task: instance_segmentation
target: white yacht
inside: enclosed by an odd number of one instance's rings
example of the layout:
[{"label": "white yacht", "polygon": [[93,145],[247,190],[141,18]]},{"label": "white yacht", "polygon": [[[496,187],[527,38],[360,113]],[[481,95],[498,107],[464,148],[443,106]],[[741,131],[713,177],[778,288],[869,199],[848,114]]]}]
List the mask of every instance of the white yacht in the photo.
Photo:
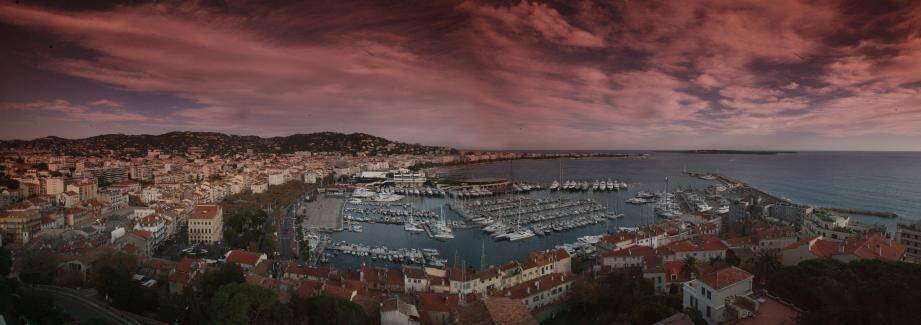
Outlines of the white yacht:
[{"label": "white yacht", "polygon": [[534,232],[528,229],[522,229],[508,235],[508,239],[511,241],[515,241],[522,240],[536,236]]},{"label": "white yacht", "polygon": [[373,201],[380,202],[393,202],[398,201],[404,198],[404,196],[398,194],[386,193],[377,193],[379,194],[375,195],[371,198]]}]

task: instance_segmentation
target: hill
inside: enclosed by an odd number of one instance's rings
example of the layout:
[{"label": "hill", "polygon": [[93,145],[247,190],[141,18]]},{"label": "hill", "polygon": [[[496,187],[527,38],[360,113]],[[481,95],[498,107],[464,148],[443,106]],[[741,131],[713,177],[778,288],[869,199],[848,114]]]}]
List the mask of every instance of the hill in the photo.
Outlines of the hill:
[{"label": "hill", "polygon": [[374,155],[389,154],[420,154],[451,151],[448,148],[398,142],[362,133],[347,134],[331,132],[325,132],[265,138],[256,136],[243,136],[212,132],[200,132],[181,131],[155,135],[140,135],[108,134],[80,139],[68,139],[52,136],[31,140],[10,140],[0,141],[0,150],[33,150],[59,154],[82,155],[92,155],[117,153],[143,155],[149,150],[155,149],[170,154],[197,152],[208,155],[231,155],[251,150],[255,153],[272,153],[287,154],[300,151]]}]

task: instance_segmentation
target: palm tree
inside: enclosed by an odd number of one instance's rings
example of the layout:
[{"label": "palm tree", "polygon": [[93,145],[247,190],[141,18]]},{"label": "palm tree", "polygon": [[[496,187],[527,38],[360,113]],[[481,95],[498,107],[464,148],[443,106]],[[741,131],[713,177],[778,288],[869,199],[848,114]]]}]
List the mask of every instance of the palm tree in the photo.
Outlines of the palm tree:
[{"label": "palm tree", "polygon": [[697,272],[696,269],[696,264],[697,262],[695,257],[688,255],[685,259],[684,264],[681,269],[682,273],[687,275],[689,280],[692,279]]},{"label": "palm tree", "polygon": [[757,278],[759,278],[762,286],[766,283],[768,277],[773,274],[781,268],[781,265],[776,256],[773,252],[766,251],[762,251],[753,258],[752,268]]}]

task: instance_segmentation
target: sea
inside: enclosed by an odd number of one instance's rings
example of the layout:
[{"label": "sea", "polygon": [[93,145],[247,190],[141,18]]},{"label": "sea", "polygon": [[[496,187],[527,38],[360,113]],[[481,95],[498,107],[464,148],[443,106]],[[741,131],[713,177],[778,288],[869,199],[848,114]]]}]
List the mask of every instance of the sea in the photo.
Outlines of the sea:
[{"label": "sea", "polygon": [[[667,176],[669,189],[682,188],[704,188],[716,183],[688,176],[683,171],[716,172],[747,183],[774,195],[807,205],[890,212],[897,213],[901,219],[921,219],[921,152],[802,152],[772,154],[709,154],[666,152],[625,152],[649,154],[645,159],[599,158],[517,160],[474,164],[440,168],[439,173],[446,177],[481,178],[508,178],[515,181],[548,183],[561,178],[567,180],[620,180],[630,185],[627,191],[591,193],[566,193],[539,191],[527,194],[533,196],[561,196],[574,199],[591,198],[608,207],[610,211],[626,214],[624,218],[573,230],[518,242],[496,241],[479,229],[454,230],[454,240],[440,241],[428,238],[425,234],[412,234],[404,231],[401,225],[364,224],[362,233],[342,232],[333,235],[333,240],[392,248],[433,248],[439,250],[449,265],[485,267],[527,257],[530,252],[552,248],[557,245],[576,242],[581,236],[602,234],[623,227],[635,227],[658,222],[647,207],[623,203],[639,191],[664,191]],[[438,211],[443,207],[447,219],[460,219],[459,215],[447,207],[445,198],[407,197],[402,202],[408,202],[421,209]],[[330,262],[337,267],[353,268],[365,264],[384,266],[394,266],[385,262],[351,256],[337,255]],[[897,219],[855,215],[851,219],[859,222],[884,225],[893,233]]]}]

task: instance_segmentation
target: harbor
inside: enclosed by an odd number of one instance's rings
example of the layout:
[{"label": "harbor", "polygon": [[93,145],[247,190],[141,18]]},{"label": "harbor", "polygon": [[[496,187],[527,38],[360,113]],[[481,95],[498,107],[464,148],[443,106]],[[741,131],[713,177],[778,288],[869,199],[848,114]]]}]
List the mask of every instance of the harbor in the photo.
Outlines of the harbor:
[{"label": "harbor", "polygon": [[[551,160],[517,161],[520,170],[515,181],[502,178],[509,170],[501,164],[484,164],[473,167],[447,169],[442,177],[469,181],[449,183],[432,182],[420,187],[418,194],[412,189],[375,188],[368,197],[345,199],[341,211],[343,227],[329,234],[332,243],[356,244],[371,247],[385,247],[391,251],[405,248],[424,247],[438,251],[443,259],[495,265],[525,256],[530,252],[568,245],[572,248],[581,246],[579,238],[604,234],[622,228],[644,227],[668,220],[696,221],[698,215],[714,217],[729,215],[729,203],[742,197],[760,197],[764,200],[784,202],[789,194],[782,192],[769,196],[769,190],[736,181],[738,177],[725,175],[726,165],[703,165],[698,170],[712,170],[704,173],[690,173],[683,162],[652,158],[643,160],[591,160],[567,161],[562,178],[556,170],[559,163]],[[364,255],[338,252],[318,259],[334,265],[355,266],[365,263],[384,266],[397,264],[427,262],[378,254]],[[871,223],[885,222],[892,219],[874,219],[870,216],[855,219]],[[393,201],[377,201],[382,191],[384,199],[393,194],[401,197]],[[614,184],[623,183],[618,190],[608,190],[607,178]],[[567,190],[567,184],[579,183],[578,190]],[[749,157],[729,158],[743,160]],[[594,189],[595,179],[599,189]]]}]

